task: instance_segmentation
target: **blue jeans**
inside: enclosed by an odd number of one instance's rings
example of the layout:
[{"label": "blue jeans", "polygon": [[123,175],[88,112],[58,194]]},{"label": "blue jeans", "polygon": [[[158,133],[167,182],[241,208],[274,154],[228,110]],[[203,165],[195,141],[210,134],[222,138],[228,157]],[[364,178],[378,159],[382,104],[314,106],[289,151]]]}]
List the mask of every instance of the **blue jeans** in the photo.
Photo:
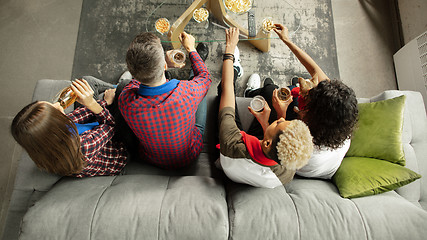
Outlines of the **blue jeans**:
[{"label": "blue jeans", "polygon": [[195,115],[195,125],[199,130],[202,135],[203,138],[204,136],[204,131],[206,124],[207,106],[207,102],[206,97],[207,97],[206,95],[200,103],[199,102],[198,108]]},{"label": "blue jeans", "polygon": [[[198,108],[195,115],[196,120],[195,125],[199,130],[202,136],[203,139],[204,135],[204,131],[206,123],[207,107],[207,102],[206,97],[207,97],[206,95],[200,103],[199,102]],[[191,69],[190,73],[189,80],[192,80],[194,77],[194,73],[192,69]]]}]

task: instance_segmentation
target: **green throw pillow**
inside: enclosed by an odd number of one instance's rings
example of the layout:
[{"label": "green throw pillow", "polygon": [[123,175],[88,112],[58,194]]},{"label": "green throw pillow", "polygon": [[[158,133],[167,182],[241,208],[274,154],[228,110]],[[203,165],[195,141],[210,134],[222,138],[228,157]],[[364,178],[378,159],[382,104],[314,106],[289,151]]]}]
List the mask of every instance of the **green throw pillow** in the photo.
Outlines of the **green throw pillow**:
[{"label": "green throw pillow", "polygon": [[406,96],[403,95],[392,99],[369,103],[362,103],[358,104],[359,110],[359,118],[357,127],[353,134],[349,150],[346,155],[349,157],[364,157],[381,159],[404,166],[405,164],[405,160],[401,138],[402,138],[403,114]]},{"label": "green throw pillow", "polygon": [[406,168],[399,165],[378,159],[358,157],[345,157],[343,160],[341,165],[335,174],[332,179],[339,190],[341,196],[345,198],[352,198],[373,195],[393,190],[410,183],[421,177],[422,176]]}]

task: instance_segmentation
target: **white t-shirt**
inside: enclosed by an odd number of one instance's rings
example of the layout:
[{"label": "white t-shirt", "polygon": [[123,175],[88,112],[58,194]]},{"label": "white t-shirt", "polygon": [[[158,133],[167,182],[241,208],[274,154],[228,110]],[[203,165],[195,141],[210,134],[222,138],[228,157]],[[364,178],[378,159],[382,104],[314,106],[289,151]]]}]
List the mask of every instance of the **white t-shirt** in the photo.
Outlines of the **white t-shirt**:
[{"label": "white t-shirt", "polygon": [[338,169],[342,161],[350,146],[351,140],[349,139],[344,142],[344,144],[342,147],[332,150],[323,148],[319,148],[315,146],[312,156],[309,161],[307,165],[300,169],[296,171],[296,175],[297,174],[304,177],[313,178],[331,179],[332,177]]}]

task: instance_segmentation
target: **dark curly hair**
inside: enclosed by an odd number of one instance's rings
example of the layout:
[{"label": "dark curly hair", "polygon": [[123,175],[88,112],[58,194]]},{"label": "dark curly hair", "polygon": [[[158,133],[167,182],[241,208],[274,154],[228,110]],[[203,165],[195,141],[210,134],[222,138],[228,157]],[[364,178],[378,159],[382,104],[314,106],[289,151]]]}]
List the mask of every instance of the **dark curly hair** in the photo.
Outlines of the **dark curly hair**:
[{"label": "dark curly hair", "polygon": [[335,149],[343,145],[343,144],[346,139],[350,139],[358,118],[358,109],[356,96],[353,90],[342,82],[338,80],[332,80],[330,81],[322,81],[314,88],[309,91],[307,98],[308,102],[306,106],[306,113],[304,117],[304,120],[308,126],[313,137],[313,143],[320,147],[326,147],[331,149]]}]

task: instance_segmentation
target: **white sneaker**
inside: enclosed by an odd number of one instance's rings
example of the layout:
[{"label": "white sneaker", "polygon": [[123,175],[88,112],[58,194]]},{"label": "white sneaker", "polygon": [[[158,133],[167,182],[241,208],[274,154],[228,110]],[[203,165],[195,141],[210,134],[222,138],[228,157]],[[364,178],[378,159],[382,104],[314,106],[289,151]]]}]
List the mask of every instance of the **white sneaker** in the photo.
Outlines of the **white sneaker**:
[{"label": "white sneaker", "polygon": [[126,71],[120,76],[118,84],[119,83],[123,81],[123,80],[132,79],[133,79],[133,77],[129,71]]},{"label": "white sneaker", "polygon": [[242,77],[244,72],[243,73],[243,69],[240,63],[241,61],[240,56],[240,52],[237,46],[235,47],[234,56],[234,62],[233,67],[237,70],[238,74],[237,78],[238,77]]},{"label": "white sneaker", "polygon": [[260,77],[256,72],[249,77],[247,84],[247,88],[245,90],[244,95],[246,98],[246,95],[249,91],[257,89],[261,87],[261,81]]}]

